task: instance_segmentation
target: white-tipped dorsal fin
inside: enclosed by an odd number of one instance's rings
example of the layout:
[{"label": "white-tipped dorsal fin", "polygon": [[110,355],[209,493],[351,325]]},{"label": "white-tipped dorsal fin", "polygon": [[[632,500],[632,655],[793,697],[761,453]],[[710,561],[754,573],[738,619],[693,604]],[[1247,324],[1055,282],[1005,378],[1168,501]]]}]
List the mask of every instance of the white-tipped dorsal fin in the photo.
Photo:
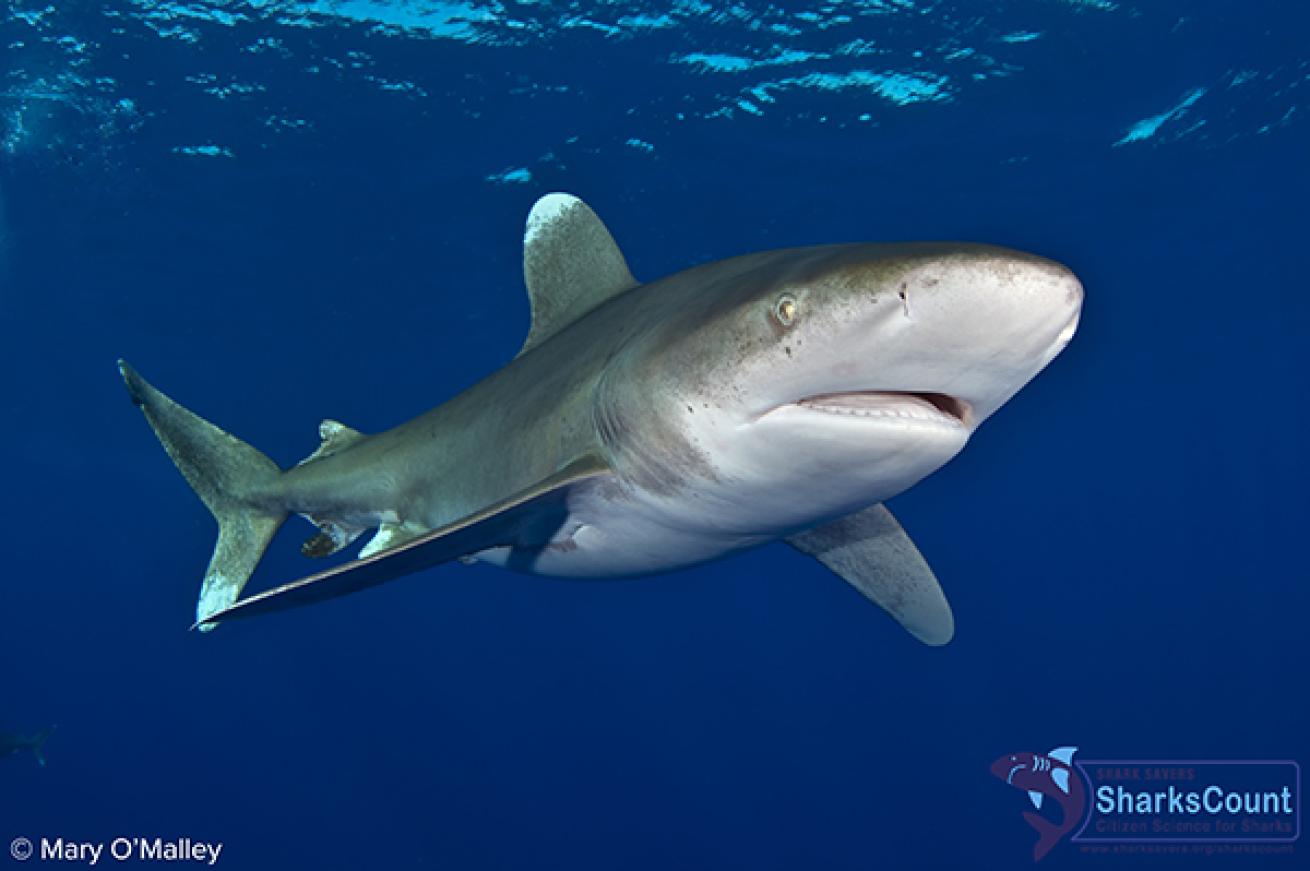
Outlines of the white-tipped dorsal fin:
[{"label": "white-tipped dorsal fin", "polygon": [[1072,759],[1078,748],[1070,746],[1056,748],[1047,755],[1061,762],[1067,766],[1072,765]]},{"label": "white-tipped dorsal fin", "polygon": [[320,445],[314,452],[299,463],[299,465],[334,454],[366,437],[364,434],[337,421],[330,419],[325,419],[319,424]]},{"label": "white-tipped dorsal fin", "polygon": [[564,193],[550,193],[539,199],[528,216],[524,240],[523,270],[531,307],[531,327],[521,355],[607,300],[637,285],[620,250],[605,226],[592,210],[578,198]]},{"label": "white-tipped dorsal fin", "polygon": [[1040,791],[1029,791],[1028,795],[1034,807],[1040,809],[1042,805],[1043,795]]},{"label": "white-tipped dorsal fin", "polygon": [[1051,773],[1051,777],[1056,786],[1066,795],[1069,793],[1069,769],[1065,768],[1054,768]]}]

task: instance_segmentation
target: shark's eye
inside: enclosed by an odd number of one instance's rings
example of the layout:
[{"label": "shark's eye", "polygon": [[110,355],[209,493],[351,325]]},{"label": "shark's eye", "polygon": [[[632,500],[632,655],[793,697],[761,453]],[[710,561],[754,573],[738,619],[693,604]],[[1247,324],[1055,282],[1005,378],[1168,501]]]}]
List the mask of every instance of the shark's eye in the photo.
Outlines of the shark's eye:
[{"label": "shark's eye", "polygon": [[778,323],[785,327],[792,326],[799,312],[798,302],[791,295],[783,294],[776,302],[773,309],[773,314]]}]

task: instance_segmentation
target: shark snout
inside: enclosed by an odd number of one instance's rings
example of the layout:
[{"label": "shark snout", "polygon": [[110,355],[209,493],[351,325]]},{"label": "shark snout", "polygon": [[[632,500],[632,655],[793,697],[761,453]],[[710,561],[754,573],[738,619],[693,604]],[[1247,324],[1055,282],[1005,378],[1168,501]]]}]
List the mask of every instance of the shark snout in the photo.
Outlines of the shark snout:
[{"label": "shark snout", "polygon": [[1056,353],[1064,348],[1071,340],[1076,332],[1084,299],[1084,288],[1077,276],[1068,268],[1060,264],[1049,261],[1044,261],[1049,270],[1046,280],[1046,295],[1051,297],[1048,303],[1064,318],[1064,324],[1057,334],[1055,339]]},{"label": "shark snout", "polygon": [[921,389],[945,394],[968,404],[974,425],[985,419],[1050,362],[1074,337],[1085,294],[1081,282],[1070,269],[1054,261],[1005,249],[969,247],[952,256],[922,264],[904,286],[905,336],[914,348],[913,362],[925,378]]},{"label": "shark snout", "polygon": [[1014,785],[1013,780],[1015,775],[1030,768],[1028,761],[1018,754],[1008,755],[994,761],[990,768],[991,774],[1009,785]]},{"label": "shark snout", "polygon": [[1044,258],[1003,249],[985,249],[924,266],[904,291],[906,307],[912,319],[924,323],[943,322],[963,337],[977,336],[980,343],[987,332],[998,330],[1010,337],[1030,336],[1037,343],[1070,339],[1085,296],[1081,282],[1067,266]]}]

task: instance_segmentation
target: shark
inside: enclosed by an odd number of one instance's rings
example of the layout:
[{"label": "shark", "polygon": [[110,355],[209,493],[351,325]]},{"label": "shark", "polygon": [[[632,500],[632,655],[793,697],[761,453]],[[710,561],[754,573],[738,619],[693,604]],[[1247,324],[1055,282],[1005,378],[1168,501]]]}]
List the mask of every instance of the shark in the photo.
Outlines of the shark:
[{"label": "shark", "polygon": [[[331,600],[452,561],[481,562],[536,575],[570,578],[630,578],[682,569],[780,540],[842,578],[926,645],[944,645],[955,632],[954,616],[933,570],[885,504],[958,455],[977,428],[1048,364],[1073,338],[1082,309],[1083,286],[1066,266],[1033,254],[982,244],[945,242],[834,244],[759,252],[703,264],[655,281],[638,283],[608,228],[585,202],[567,193],[550,193],[531,207],[523,238],[523,273],[532,312],[528,335],[516,358],[456,396],[393,429],[368,435],[333,419],[320,423],[318,447],[289,469],[172,400],[119,360],[127,390],[172,460],[218,522],[218,537],[200,589],[195,627],[207,631],[221,622]],[[308,558],[330,557],[372,532],[354,558],[253,595],[241,595],[269,542],[292,513],[306,518],[317,530],[301,547]]]},{"label": "shark", "polygon": [[31,735],[0,732],[0,758],[19,754],[24,752],[32,754],[40,766],[45,767],[44,745],[54,731],[53,726]]}]

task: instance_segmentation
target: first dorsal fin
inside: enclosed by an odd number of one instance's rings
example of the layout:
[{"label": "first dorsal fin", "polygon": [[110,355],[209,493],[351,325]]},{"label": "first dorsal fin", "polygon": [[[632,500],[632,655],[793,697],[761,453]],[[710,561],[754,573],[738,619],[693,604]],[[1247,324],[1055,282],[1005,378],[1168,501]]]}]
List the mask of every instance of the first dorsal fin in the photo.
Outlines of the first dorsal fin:
[{"label": "first dorsal fin", "polygon": [[1071,746],[1064,746],[1054,749],[1047,755],[1067,765],[1072,765],[1072,759],[1078,748]]},{"label": "first dorsal fin", "polygon": [[565,193],[550,193],[538,200],[528,216],[524,240],[524,275],[531,306],[531,327],[521,355],[607,300],[637,285],[620,250],[605,226],[592,210],[578,198]]}]

